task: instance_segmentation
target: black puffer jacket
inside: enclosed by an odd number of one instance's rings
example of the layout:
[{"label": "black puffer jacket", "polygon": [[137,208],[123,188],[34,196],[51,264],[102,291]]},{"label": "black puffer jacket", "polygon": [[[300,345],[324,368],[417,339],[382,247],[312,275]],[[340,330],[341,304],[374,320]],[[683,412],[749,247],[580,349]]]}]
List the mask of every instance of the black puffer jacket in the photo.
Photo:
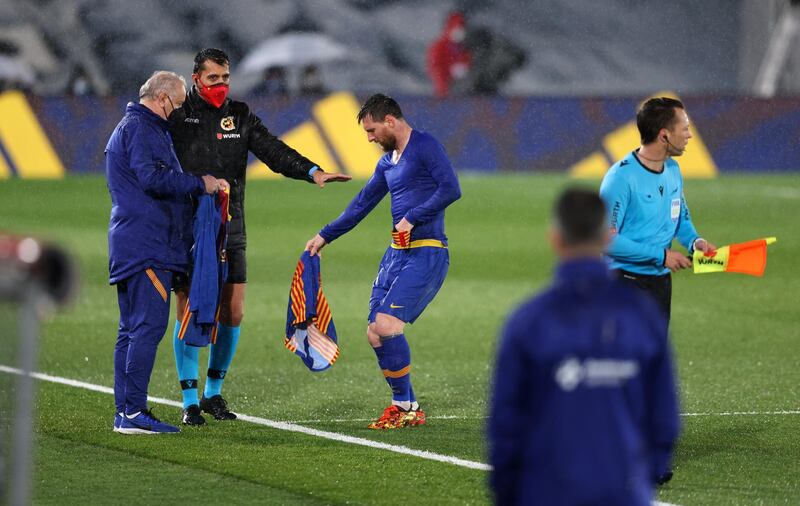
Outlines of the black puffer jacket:
[{"label": "black puffer jacket", "polygon": [[246,103],[227,99],[219,109],[213,107],[200,97],[193,86],[182,106],[170,116],[170,129],[177,156],[184,171],[198,175],[210,174],[215,177],[227,179],[231,186],[230,223],[228,245],[229,249],[243,248],[246,243],[246,233],[244,219],[244,200],[248,151],[250,151],[273,171],[294,179],[312,181],[307,174],[315,164],[271,134],[258,117],[252,113]]}]

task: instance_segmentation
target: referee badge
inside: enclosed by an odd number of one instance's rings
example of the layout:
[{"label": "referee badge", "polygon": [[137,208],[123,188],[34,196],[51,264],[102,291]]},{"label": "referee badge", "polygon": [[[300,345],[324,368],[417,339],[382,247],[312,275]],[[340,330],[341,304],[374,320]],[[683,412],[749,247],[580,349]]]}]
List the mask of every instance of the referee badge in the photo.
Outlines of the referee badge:
[{"label": "referee badge", "polygon": [[235,125],[234,123],[233,116],[228,116],[221,119],[220,126],[223,130],[228,131],[235,129]]},{"label": "referee badge", "polygon": [[681,198],[672,199],[671,206],[671,218],[673,222],[677,221],[680,215],[681,209]]}]

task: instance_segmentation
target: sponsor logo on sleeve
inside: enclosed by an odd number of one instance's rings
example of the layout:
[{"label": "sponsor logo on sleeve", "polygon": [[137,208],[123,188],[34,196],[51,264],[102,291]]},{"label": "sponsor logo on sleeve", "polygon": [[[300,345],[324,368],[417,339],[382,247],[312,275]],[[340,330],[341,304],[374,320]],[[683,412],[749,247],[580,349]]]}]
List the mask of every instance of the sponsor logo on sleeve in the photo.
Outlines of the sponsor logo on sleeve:
[{"label": "sponsor logo on sleeve", "polygon": [[618,225],[618,217],[621,206],[620,202],[616,201],[612,210],[611,220],[610,220],[612,229],[616,234],[616,229]]}]

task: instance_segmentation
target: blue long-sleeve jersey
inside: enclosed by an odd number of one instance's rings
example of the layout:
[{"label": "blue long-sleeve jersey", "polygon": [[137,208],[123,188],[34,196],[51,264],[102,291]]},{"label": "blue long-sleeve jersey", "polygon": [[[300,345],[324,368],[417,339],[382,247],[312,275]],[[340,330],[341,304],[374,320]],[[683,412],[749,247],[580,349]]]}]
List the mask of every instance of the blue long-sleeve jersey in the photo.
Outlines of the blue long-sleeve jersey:
[{"label": "blue long-sleeve jersey", "polygon": [[667,470],[674,442],[679,432],[677,397],[664,317],[650,299],[612,277],[602,259],[568,261],[559,266],[553,286],[521,305],[509,318],[501,336],[496,363],[488,429],[490,463],[494,466],[489,481],[497,504],[598,505],[649,505],[657,477]]},{"label": "blue long-sleeve jersey", "polygon": [[387,193],[391,193],[391,209],[393,226],[405,217],[414,227],[411,232],[411,240],[428,239],[437,239],[446,243],[444,220],[445,208],[462,196],[458,180],[442,144],[429,134],[412,129],[408,143],[397,163],[393,163],[391,152],[384,155],[378,162],[374,173],[365,186],[337,219],[327,225],[320,231],[320,235],[329,243],[354,228],[383,198]]},{"label": "blue long-sleeve jersey", "polygon": [[196,311],[196,321],[200,324],[214,324],[219,303],[219,294],[224,284],[223,274],[225,270],[220,267],[220,254],[218,250],[218,236],[222,222],[222,217],[216,203],[216,197],[209,195],[204,195],[199,198],[193,225],[193,234],[194,244],[192,253],[193,259],[192,277],[189,296],[190,302],[190,311]]},{"label": "blue long-sleeve jersey", "polygon": [[183,272],[187,271],[192,240],[192,196],[204,193],[204,184],[201,178],[183,173],[174,151],[167,122],[141,104],[128,103],[125,115],[112,133],[105,150],[107,184],[112,203],[108,236],[110,283],[114,284],[147,267]]},{"label": "blue long-sleeve jersey", "polygon": [[666,251],[671,245],[674,237],[691,252],[694,241],[698,238],[683,192],[683,179],[677,162],[669,157],[665,162],[663,171],[659,173],[650,170],[641,163],[634,151],[611,167],[604,177],[600,189],[600,195],[607,207],[613,237],[607,252],[611,268],[647,275],[663,275],[670,271],[664,265]]}]

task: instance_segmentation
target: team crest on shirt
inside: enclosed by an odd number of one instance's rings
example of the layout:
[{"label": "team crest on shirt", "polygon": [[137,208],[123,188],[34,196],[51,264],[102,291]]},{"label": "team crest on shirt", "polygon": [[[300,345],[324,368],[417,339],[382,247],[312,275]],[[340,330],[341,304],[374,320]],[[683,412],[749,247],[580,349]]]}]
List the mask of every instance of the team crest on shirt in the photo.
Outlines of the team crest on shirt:
[{"label": "team crest on shirt", "polygon": [[235,125],[234,123],[233,116],[228,116],[221,119],[220,126],[223,130],[228,131],[235,129]]}]

